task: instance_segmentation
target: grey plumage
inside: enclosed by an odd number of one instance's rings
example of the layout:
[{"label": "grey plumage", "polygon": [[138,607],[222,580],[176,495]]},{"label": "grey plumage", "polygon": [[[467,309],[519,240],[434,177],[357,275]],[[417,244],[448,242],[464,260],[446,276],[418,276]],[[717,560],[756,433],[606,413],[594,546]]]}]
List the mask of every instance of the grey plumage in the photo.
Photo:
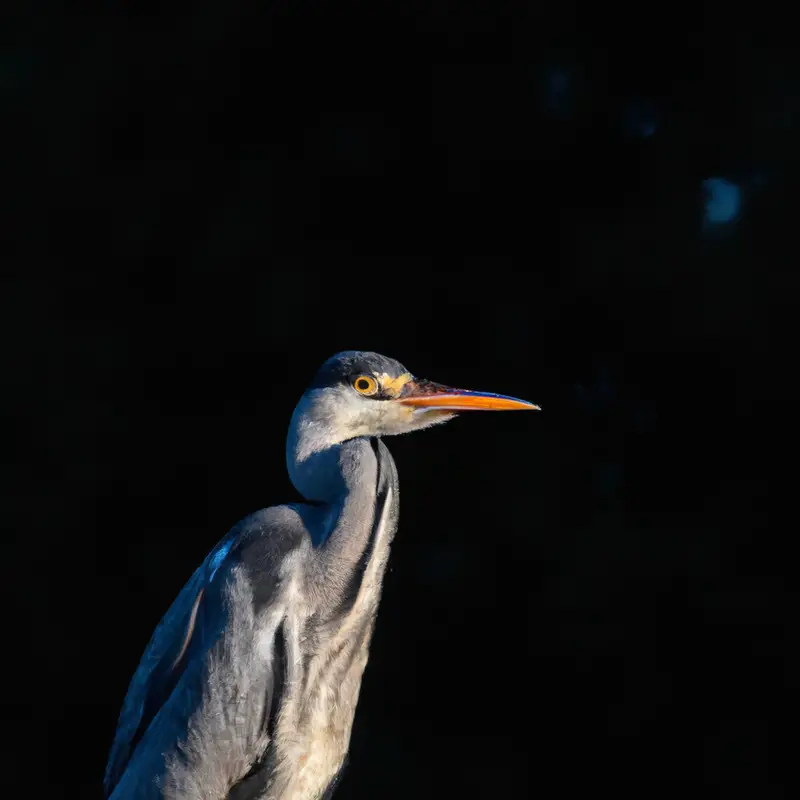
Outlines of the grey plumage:
[{"label": "grey plumage", "polygon": [[[325,363],[294,413],[287,441],[287,466],[294,485],[310,502],[273,507],[253,514],[234,527],[197,569],[155,631],[126,696],[105,775],[106,797],[117,800],[319,800],[332,786],[345,760],[392,537],[396,531],[399,500],[397,470],[388,449],[377,436],[420,429],[450,419],[459,395],[434,384],[419,385],[399,363],[376,354],[347,352]],[[437,406],[428,408],[426,398],[438,393]]]}]

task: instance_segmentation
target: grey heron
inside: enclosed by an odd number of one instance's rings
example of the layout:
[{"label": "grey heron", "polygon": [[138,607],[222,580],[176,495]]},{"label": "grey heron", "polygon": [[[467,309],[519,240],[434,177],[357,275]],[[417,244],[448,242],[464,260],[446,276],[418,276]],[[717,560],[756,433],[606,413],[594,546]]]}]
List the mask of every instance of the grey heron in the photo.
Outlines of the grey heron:
[{"label": "grey heron", "polygon": [[345,759],[398,512],[398,479],[395,464],[381,437],[424,429],[468,410],[537,410],[539,406],[502,395],[454,389],[412,376],[398,361],[373,353],[350,351],[337,354],[323,365],[295,409],[288,431],[286,457],[290,480],[307,502],[268,507],[243,519],[217,544],[187,583],[157,627],[135,672],[122,708],[105,775],[105,796],[114,800],[314,800],[331,795]]}]

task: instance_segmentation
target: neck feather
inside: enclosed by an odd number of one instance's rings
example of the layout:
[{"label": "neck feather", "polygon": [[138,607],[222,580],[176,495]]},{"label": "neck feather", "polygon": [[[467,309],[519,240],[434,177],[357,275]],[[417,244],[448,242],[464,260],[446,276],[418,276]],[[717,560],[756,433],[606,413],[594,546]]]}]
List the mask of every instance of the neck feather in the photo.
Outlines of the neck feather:
[{"label": "neck feather", "polygon": [[380,439],[361,437],[331,444],[313,425],[293,425],[287,443],[287,464],[292,482],[304,497],[321,505],[315,511],[316,524],[310,527],[320,527],[312,535],[317,542],[315,567],[320,573],[316,585],[329,587],[342,602],[346,596],[353,600],[367,583],[379,591],[382,578],[397,523],[398,501],[398,484],[395,464],[387,448]]}]

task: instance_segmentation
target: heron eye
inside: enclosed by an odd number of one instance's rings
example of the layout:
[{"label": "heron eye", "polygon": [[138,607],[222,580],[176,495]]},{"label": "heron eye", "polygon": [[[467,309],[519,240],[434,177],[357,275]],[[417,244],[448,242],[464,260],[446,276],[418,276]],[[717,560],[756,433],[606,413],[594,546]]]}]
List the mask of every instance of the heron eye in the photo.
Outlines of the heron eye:
[{"label": "heron eye", "polygon": [[367,396],[375,394],[378,389],[377,381],[372,376],[362,375],[356,378],[353,383],[354,388],[361,394]]}]

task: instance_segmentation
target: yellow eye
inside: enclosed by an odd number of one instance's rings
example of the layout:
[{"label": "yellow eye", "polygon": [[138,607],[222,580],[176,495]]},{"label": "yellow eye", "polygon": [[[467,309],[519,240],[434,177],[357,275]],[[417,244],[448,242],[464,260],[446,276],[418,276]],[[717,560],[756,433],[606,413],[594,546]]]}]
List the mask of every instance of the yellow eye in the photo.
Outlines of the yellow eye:
[{"label": "yellow eye", "polygon": [[378,385],[376,380],[372,376],[366,375],[359,375],[353,382],[353,386],[360,394],[368,396],[375,394],[378,390]]}]

